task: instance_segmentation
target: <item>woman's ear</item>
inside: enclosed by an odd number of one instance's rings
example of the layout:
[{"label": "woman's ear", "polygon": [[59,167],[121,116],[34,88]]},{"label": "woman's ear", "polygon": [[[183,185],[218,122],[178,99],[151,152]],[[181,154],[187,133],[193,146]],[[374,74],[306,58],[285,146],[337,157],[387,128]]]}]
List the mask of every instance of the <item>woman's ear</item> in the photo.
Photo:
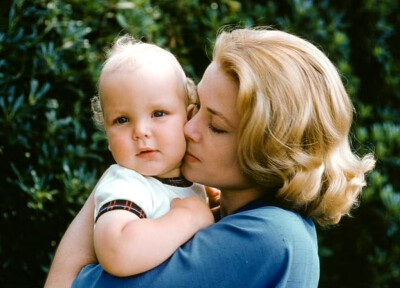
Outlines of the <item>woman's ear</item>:
[{"label": "woman's ear", "polygon": [[189,120],[197,113],[199,109],[199,105],[196,103],[194,104],[189,104],[187,108],[187,120]]},{"label": "woman's ear", "polygon": [[112,151],[109,143],[108,148],[108,149],[111,153]]}]

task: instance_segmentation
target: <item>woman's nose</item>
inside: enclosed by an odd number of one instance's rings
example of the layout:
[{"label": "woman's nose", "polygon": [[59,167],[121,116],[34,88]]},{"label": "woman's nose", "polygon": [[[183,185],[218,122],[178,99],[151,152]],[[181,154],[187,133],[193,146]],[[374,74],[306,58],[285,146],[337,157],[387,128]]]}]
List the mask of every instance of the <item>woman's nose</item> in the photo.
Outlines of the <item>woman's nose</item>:
[{"label": "woman's nose", "polygon": [[184,134],[187,139],[192,141],[197,142],[200,140],[200,134],[198,128],[198,126],[199,114],[196,114],[185,124],[184,129]]}]

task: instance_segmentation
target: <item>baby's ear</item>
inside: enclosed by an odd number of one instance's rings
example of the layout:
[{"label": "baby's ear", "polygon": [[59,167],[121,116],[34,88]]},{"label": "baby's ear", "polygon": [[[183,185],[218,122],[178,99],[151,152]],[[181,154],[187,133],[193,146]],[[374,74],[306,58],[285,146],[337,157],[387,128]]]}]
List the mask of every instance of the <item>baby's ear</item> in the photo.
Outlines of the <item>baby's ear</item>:
[{"label": "baby's ear", "polygon": [[187,120],[189,120],[198,112],[199,108],[198,104],[189,104],[187,108]]}]

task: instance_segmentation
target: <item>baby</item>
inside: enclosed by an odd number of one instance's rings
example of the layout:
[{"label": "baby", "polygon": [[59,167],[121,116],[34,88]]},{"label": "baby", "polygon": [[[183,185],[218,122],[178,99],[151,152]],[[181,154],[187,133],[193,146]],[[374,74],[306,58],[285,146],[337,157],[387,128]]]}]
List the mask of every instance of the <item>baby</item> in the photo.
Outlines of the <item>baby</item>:
[{"label": "baby", "polygon": [[[181,245],[191,238],[197,231],[213,223],[210,211],[205,211],[205,205],[196,205],[197,201],[207,201],[204,186],[187,181],[181,176],[180,169],[181,163],[186,151],[186,142],[183,130],[189,116],[194,112],[197,95],[193,81],[187,78],[181,66],[171,53],[155,45],[143,43],[129,36],[123,36],[117,40],[109,52],[101,72],[99,83],[99,96],[92,98],[92,107],[95,121],[104,127],[109,144],[109,148],[117,164],[112,165],[104,174],[95,188],[95,216],[94,243],[96,255],[100,263],[107,272],[117,276],[128,276],[146,271],[162,263]],[[170,225],[179,225],[180,217],[193,217],[193,225],[183,227],[178,234],[168,233]],[[182,201],[171,201],[176,198],[187,198]]]}]

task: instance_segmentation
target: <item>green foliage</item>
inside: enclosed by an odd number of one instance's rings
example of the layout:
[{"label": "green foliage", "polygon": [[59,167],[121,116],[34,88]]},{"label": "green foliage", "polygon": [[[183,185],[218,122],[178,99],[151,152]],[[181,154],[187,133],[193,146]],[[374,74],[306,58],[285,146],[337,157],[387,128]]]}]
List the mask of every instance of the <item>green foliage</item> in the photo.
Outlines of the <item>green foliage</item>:
[{"label": "green foliage", "polygon": [[66,227],[84,201],[95,183],[102,166],[106,144],[104,138],[93,141],[94,128],[91,124],[88,97],[95,92],[96,70],[99,62],[98,55],[86,37],[92,31],[88,24],[72,17],[73,13],[72,7],[61,2],[34,1],[13,1],[7,8],[8,15],[2,15],[0,37],[1,41],[0,52],[0,155],[1,166],[0,205],[1,216],[0,253],[0,284],[3,288],[8,284],[19,287],[41,286],[42,282],[45,277],[54,248]]},{"label": "green foliage", "polygon": [[368,177],[368,186],[363,193],[360,206],[336,227],[319,231],[321,266],[320,287],[397,287],[400,283],[400,168],[400,41],[395,32],[400,30],[399,1],[314,1],[310,0],[264,1],[133,0],[118,1],[72,0],[15,0],[3,2],[0,14],[0,163],[0,228],[0,287],[38,287],[42,286],[56,246],[67,226],[82,205],[102,172],[112,162],[104,135],[96,130],[91,120],[89,99],[95,94],[99,68],[104,58],[104,51],[119,34],[127,33],[162,46],[175,54],[191,77],[198,81],[211,57],[212,43],[218,30],[225,25],[245,26],[268,25],[295,33],[317,44],[338,67],[357,111],[353,131],[353,146],[361,155],[372,151],[378,159],[377,168]]}]

